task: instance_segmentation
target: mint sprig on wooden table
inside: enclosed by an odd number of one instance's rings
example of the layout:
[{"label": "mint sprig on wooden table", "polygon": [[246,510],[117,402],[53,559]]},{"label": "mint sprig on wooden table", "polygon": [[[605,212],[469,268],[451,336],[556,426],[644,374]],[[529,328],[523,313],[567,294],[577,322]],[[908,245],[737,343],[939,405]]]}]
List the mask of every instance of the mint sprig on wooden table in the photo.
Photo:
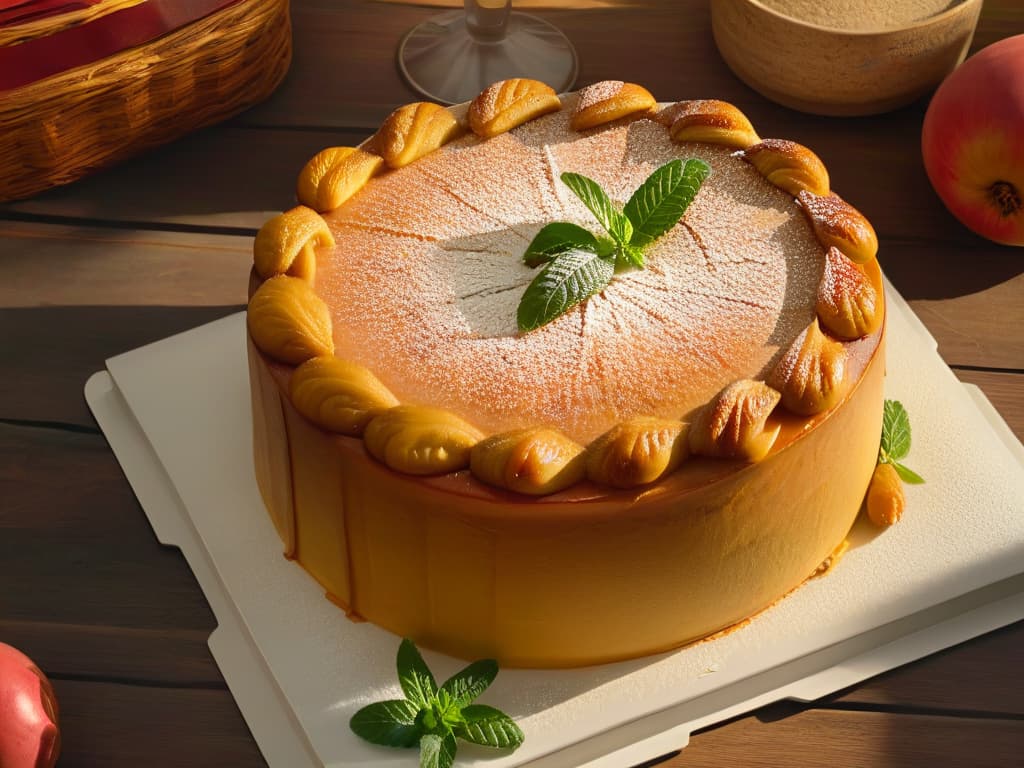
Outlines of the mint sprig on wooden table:
[{"label": "mint sprig on wooden table", "polygon": [[921,484],[925,482],[923,478],[899,462],[909,454],[911,443],[911,432],[909,416],[901,402],[888,399],[884,401],[882,434],[878,460],[879,464],[890,464],[904,482],[911,484]]},{"label": "mint sprig on wooden table", "polygon": [[420,768],[449,768],[455,760],[458,739],[479,745],[501,749],[514,750],[523,743],[524,735],[513,720],[496,708],[472,703],[494,680],[498,671],[497,661],[489,659],[473,662],[439,686],[413,642],[404,638],[397,653],[398,678],[406,698],[375,702],[360,709],[350,720],[350,727],[360,737],[375,744],[403,748],[420,747]]},{"label": "mint sprig on wooden table", "polygon": [[517,321],[520,332],[526,332],[541,327],[610,285],[616,271],[645,267],[645,250],[680,220],[712,169],[702,160],[692,158],[685,161],[676,158],[655,170],[633,194],[622,210],[618,209],[598,183],[580,174],[564,172],[560,178],[592,213],[607,235],[596,235],[578,225],[566,222],[554,222],[543,227],[532,240],[523,258],[530,267],[544,266],[527,288],[518,306]]}]

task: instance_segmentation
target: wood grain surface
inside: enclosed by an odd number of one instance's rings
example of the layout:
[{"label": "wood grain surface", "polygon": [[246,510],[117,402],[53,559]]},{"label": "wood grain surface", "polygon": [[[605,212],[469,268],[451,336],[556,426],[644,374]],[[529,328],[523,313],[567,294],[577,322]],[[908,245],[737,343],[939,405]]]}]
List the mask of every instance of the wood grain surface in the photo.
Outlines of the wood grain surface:
[{"label": "wood grain surface", "polygon": [[[253,233],[271,213],[293,205],[295,176],[308,157],[327,145],[352,145],[367,137],[393,108],[418,97],[401,81],[392,57],[401,34],[438,10],[417,4],[361,0],[292,0],[295,56],[286,82],[269,100],[226,124],[209,128],[75,184],[0,207],[0,639],[24,650],[54,679],[61,706],[65,750],[59,766],[238,766],[266,765],[206,645],[215,620],[180,551],[160,545],[82,397],[84,382],[108,357],[243,309]],[[563,28],[581,54],[580,85],[607,78],[643,83],[662,101],[713,96],[737,103],[764,136],[784,136],[812,147],[828,165],[834,188],[864,211],[880,233],[882,267],[938,342],[940,352],[959,378],[981,388],[1020,439],[1024,431],[1024,250],[996,246],[966,231],[945,211],[926,180],[918,149],[924,101],[886,115],[848,120],[807,116],[772,104],[738,81],[716,54],[705,0],[604,0],[583,2],[552,0],[529,9]],[[659,761],[662,766],[749,766],[753,768],[824,766],[937,767],[1024,766],[1024,628],[1022,621],[808,704],[781,702],[694,734],[688,747]],[[1024,31],[1024,8],[1018,0],[987,0],[972,49]]]}]

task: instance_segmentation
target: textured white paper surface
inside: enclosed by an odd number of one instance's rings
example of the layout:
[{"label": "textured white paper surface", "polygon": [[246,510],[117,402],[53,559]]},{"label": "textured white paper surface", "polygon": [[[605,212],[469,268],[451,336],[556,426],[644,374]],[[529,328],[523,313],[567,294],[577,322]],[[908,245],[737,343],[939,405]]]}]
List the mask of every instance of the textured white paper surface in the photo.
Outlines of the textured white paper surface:
[{"label": "textured white paper surface", "polygon": [[[908,489],[908,510],[900,524],[880,533],[867,524],[854,527],[851,549],[828,578],[815,579],[745,627],[715,641],[636,661],[565,671],[504,670],[482,699],[517,718],[529,738],[515,755],[494,758],[491,751],[460,746],[459,764],[506,768],[536,760],[537,766],[578,765],[630,744],[638,748],[599,761],[600,765],[628,764],[685,745],[687,731],[782,696],[821,695],[926,653],[975,634],[1024,616],[1024,461],[1020,444],[974,400],[935,353],[934,344],[901,299],[890,290],[887,396],[903,401],[912,415],[915,442],[907,463],[929,481]],[[281,544],[262,505],[253,477],[244,316],[237,315],[108,360],[111,377],[179,498],[188,535],[169,533],[161,514],[138,493],[162,540],[181,544],[220,621],[230,621],[234,633],[261,659],[270,689],[294,715],[293,727],[315,766],[415,766],[415,753],[374,747],[357,739],[346,726],[351,713],[370,700],[401,695],[393,671],[398,638],[370,624],[349,622],[299,566],[282,558]],[[426,651],[425,657],[440,679],[457,670],[464,662]],[[915,632],[913,643],[894,646],[883,664],[876,649]],[[925,638],[925,630],[945,621],[959,628]],[[866,668],[837,663],[874,653]],[[973,633],[958,616],[983,606],[968,617],[979,626]],[[231,644],[212,645],[220,663]],[[224,671],[247,717],[243,694]],[[209,572],[203,577],[192,559],[202,557]],[[112,439],[130,480],[133,472]],[[219,611],[211,590],[224,597]]]}]

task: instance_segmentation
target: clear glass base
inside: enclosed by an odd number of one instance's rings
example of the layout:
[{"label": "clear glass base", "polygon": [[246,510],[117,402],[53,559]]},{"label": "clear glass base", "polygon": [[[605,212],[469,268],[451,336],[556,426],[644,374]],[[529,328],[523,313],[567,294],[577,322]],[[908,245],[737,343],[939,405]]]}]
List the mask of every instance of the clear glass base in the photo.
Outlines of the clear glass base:
[{"label": "clear glass base", "polygon": [[405,36],[398,48],[398,65],[404,77],[414,89],[437,102],[453,104],[471,100],[494,81],[517,77],[536,79],[549,85],[558,93],[569,91],[578,75],[578,60],[573,46],[561,31],[543,19],[517,12],[510,13],[506,36],[494,42],[475,39],[467,28],[465,12],[457,11],[438,16],[416,26]]}]

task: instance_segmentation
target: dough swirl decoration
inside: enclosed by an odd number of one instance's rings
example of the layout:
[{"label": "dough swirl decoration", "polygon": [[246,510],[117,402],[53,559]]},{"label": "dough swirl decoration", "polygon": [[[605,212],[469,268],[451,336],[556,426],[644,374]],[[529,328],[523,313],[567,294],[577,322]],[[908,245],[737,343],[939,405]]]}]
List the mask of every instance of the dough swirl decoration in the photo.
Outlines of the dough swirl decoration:
[{"label": "dough swirl decoration", "polygon": [[732,104],[718,100],[689,100],[675,103],[658,114],[658,121],[668,125],[672,140],[678,142],[706,142],[746,150],[761,141],[747,117]]},{"label": "dough swirl decoration", "polygon": [[584,448],[557,430],[543,427],[535,427],[492,435],[477,443],[471,451],[470,468],[476,477],[492,485],[528,495],[547,495],[567,488],[579,482],[584,477]]},{"label": "dough swirl decoration", "polygon": [[712,457],[740,459],[753,462],[760,461],[771,449],[779,434],[779,425],[767,429],[766,422],[781,398],[781,394],[761,381],[742,379],[729,385],[698,413],[689,432],[690,449],[696,454]]}]

